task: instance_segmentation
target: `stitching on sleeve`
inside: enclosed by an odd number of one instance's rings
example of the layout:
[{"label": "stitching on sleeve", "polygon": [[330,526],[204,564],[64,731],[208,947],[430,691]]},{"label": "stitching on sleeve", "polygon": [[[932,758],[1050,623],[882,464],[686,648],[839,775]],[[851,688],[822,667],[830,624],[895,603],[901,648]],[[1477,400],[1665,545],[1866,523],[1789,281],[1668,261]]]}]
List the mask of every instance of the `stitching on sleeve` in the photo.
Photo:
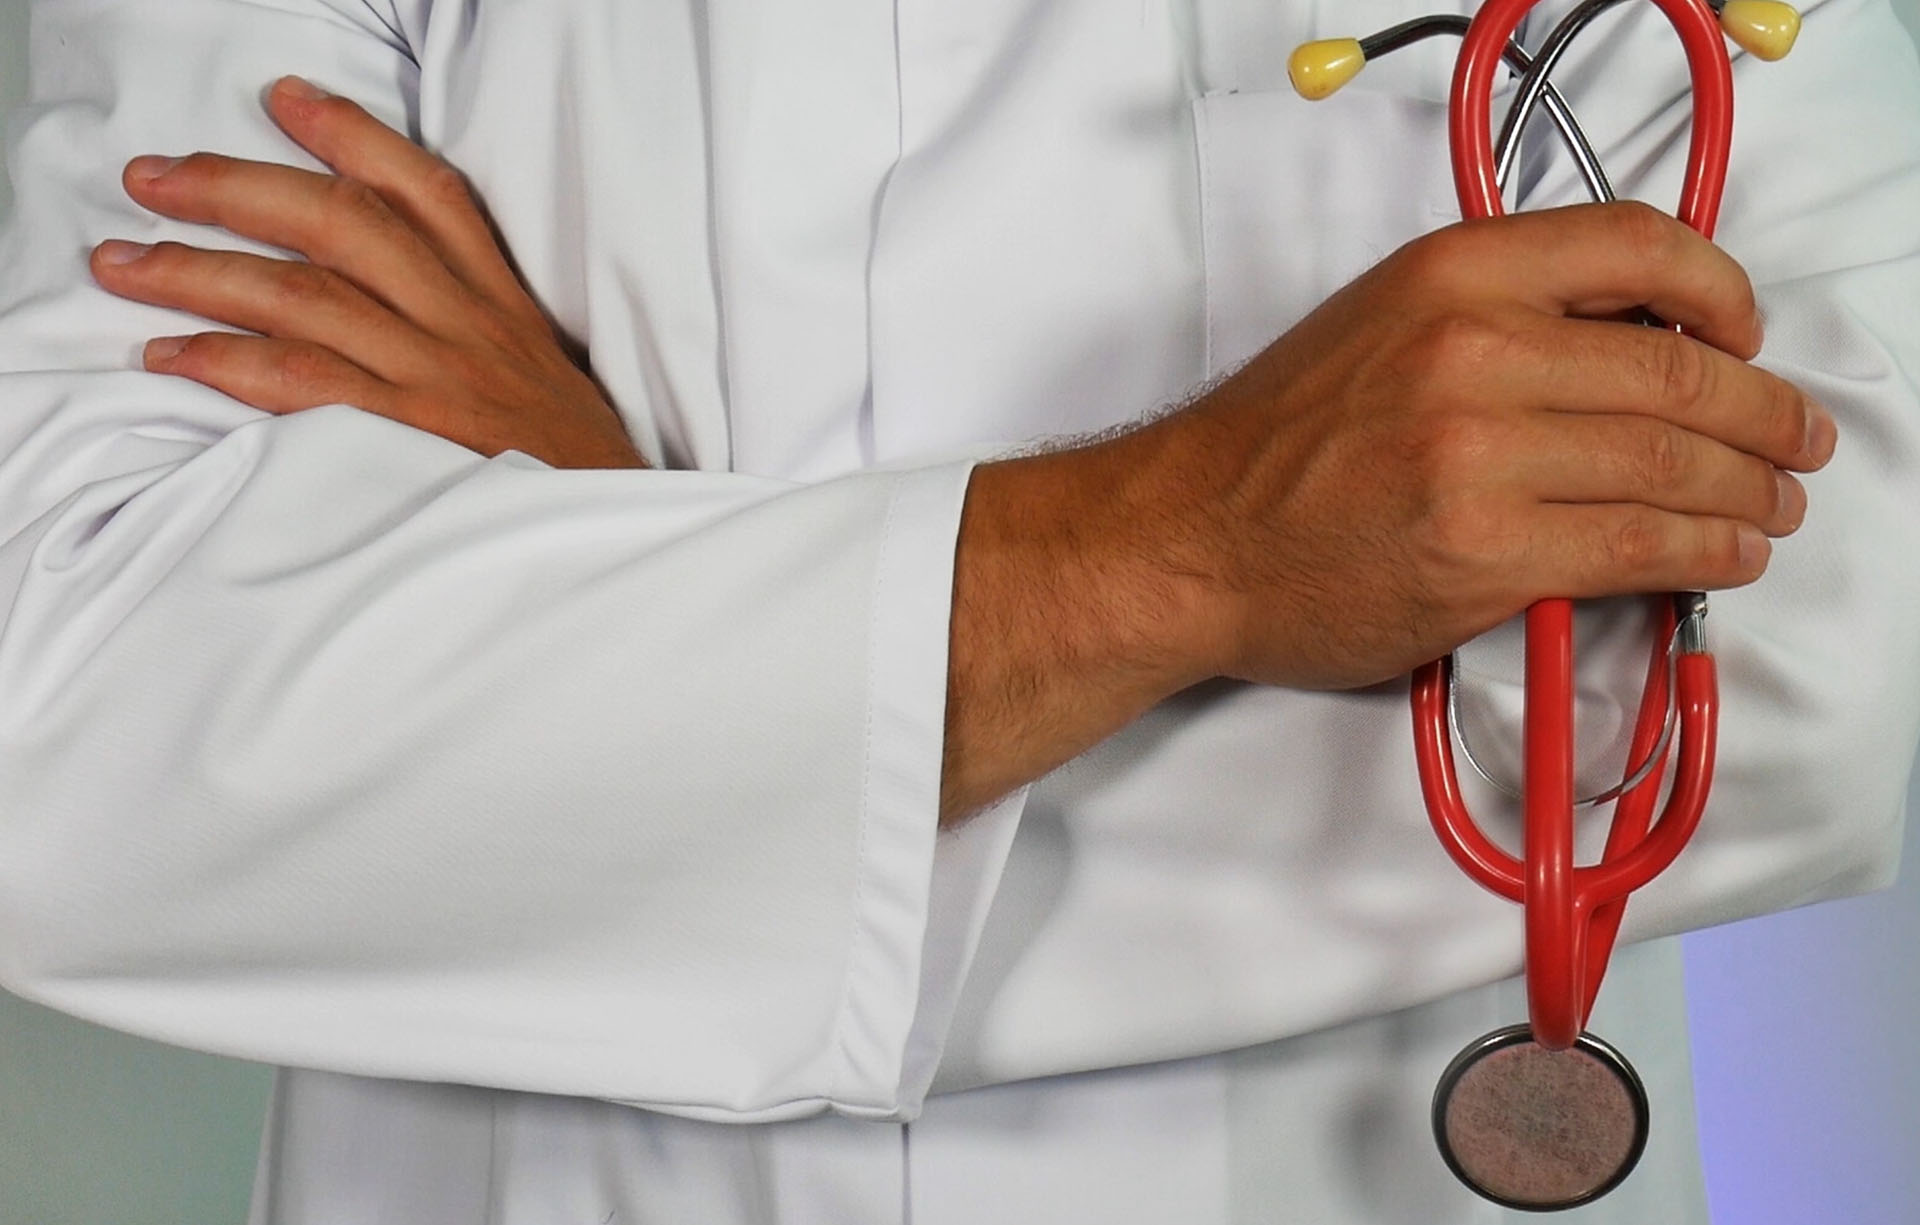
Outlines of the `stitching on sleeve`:
[{"label": "stitching on sleeve", "polygon": [[848,953],[843,973],[843,991],[835,1022],[835,1058],[828,1084],[828,1100],[837,1105],[849,1060],[847,1028],[855,990],[854,981],[867,937],[866,900],[870,832],[875,818],[873,798],[874,739],[880,660],[877,647],[901,478],[895,475],[888,483],[889,492],[877,550],[867,638],[868,655],[859,832],[856,850],[852,924],[847,947]]}]

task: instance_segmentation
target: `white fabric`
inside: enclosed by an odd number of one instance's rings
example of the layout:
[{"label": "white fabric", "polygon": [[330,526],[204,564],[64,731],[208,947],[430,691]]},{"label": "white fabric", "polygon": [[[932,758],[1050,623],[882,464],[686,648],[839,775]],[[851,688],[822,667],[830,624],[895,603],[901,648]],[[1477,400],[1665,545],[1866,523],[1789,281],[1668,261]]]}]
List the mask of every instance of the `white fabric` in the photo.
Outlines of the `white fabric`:
[{"label": "white fabric", "polygon": [[[1428,1130],[1428,1101],[1437,1077],[1465,1040],[1524,1014],[1523,990],[1515,981],[1400,1014],[1222,1055],[1006,1085],[933,1098],[911,1126],[828,1117],[746,1127],[697,1122],[590,1101],[299,1072],[282,1074],[268,1128],[252,1220],[263,1225],[555,1225],[613,1220],[628,1225],[836,1225],[891,1221],[919,1225],[1271,1225],[1272,1221],[1417,1225],[1516,1225],[1535,1216],[1500,1211],[1465,1192],[1440,1163]],[[1708,1217],[1693,1140],[1676,941],[1622,950],[1594,1025],[1631,1053],[1653,1096],[1651,1146],[1633,1177],[1604,1201],[1561,1216],[1572,1225],[1704,1224]]]},{"label": "white fabric", "polygon": [[[159,7],[53,3],[36,10],[36,118],[20,141],[19,201],[5,256],[4,479],[0,568],[15,591],[0,648],[7,814],[0,860],[0,972],[21,994],[156,1037],[267,1061],[632,1099],[689,1113],[761,1119],[820,1110],[895,1114],[916,995],[940,756],[952,546],[966,463],[801,482],[780,462],[727,473],[725,421],[709,413],[646,413],[647,396],[604,342],[609,383],[637,420],[700,422],[668,433],[723,450],[674,457],[710,470],[645,474],[554,472],[513,454],[489,463],[456,446],[344,407],[275,421],[185,382],[123,371],[138,337],[192,325],[92,289],[80,261],[91,234],[193,235],[128,209],[114,169],[129,149],[210,146],[261,157],[286,153],[258,106],[264,64],[303,69],[403,123],[400,38],[355,4],[331,12],[193,0]],[[856,417],[864,371],[828,360],[826,344],[787,393]],[[596,326],[642,336],[640,320],[601,315]]]},{"label": "white fabric", "polygon": [[[72,1013],[183,1044],[316,1070],[283,1075],[255,1215],[259,1222],[836,1221],[1495,1220],[1442,1175],[1421,1137],[1422,1097],[1452,1048],[1519,1011],[1512,987],[1455,995],[1518,968],[1517,916],[1463,880],[1433,845],[1414,792],[1402,687],[1338,696],[1207,685],[1182,697],[951,839],[933,838],[952,545],[968,462],[1005,444],[1129,420],[1238,361],[1374,258],[1453,214],[1438,162],[1446,48],[1409,51],[1311,112],[1280,87],[1285,51],[1301,37],[1363,31],[1423,11],[1419,3],[817,0],[809,5],[45,0],[35,11],[35,117],[13,153],[19,204],[0,261],[0,567],[11,592],[0,663],[0,982]],[[1915,575],[1920,170],[1913,57],[1882,4],[1827,0],[1785,64],[1738,66],[1742,130],[1721,238],[1765,283],[1769,363],[1810,387],[1841,418],[1844,446],[1766,582],[1713,605],[1727,711],[1716,801],[1695,849],[1629,911],[1644,937],[1873,886],[1891,870],[1917,725]],[[128,371],[138,340],[193,325],[90,288],[82,255],[100,237],[227,239],[139,214],[117,189],[126,156],[200,148],[298,160],[257,108],[260,87],[289,70],[364,101],[470,174],[538,295],[575,337],[662,473],[559,473],[513,455],[490,461],[344,407],[270,420],[187,383]],[[1622,187],[1666,200],[1683,153],[1684,73],[1659,18],[1635,12],[1561,74]],[[1671,957],[1617,968],[1606,1000],[1641,1000],[1613,1033],[1656,1075],[1673,1129],[1635,1181],[1669,1220],[1702,1220],[1678,1022],[1625,1039],[1673,999]],[[1513,704],[1498,641],[1474,656],[1489,711]],[[1557,162],[1529,157],[1528,203],[1575,198]],[[1600,741],[1617,708],[1607,650],[1592,665]],[[1649,1217],[1626,1190],[1591,1220]]]}]

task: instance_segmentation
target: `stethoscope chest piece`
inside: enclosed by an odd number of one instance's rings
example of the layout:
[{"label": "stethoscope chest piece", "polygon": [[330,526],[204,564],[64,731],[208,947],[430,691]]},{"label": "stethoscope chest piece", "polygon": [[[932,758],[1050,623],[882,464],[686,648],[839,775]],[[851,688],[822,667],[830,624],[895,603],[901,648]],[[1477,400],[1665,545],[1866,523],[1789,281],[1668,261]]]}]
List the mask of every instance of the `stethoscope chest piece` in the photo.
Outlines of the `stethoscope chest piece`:
[{"label": "stethoscope chest piece", "polygon": [[1440,1079],[1432,1106],[1433,1127],[1441,1156],[1459,1179],[1480,1196],[1510,1209],[1542,1212],[1573,1208],[1604,1196],[1631,1173],[1646,1147],[1649,1124],[1648,1100],[1640,1078],[1615,1047],[1583,1032],[1568,1049],[1555,1051],[1534,1042],[1529,1026],[1522,1024],[1494,1031],[1473,1042],[1454,1059]]}]

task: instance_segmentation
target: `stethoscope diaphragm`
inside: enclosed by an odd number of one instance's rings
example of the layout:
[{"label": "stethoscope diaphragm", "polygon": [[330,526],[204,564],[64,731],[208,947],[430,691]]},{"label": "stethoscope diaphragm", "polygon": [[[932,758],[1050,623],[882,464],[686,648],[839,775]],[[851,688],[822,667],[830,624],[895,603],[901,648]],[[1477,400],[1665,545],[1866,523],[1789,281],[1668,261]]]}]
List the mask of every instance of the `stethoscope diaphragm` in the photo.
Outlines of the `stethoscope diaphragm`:
[{"label": "stethoscope diaphragm", "polygon": [[1522,1024],[1497,1030],[1473,1042],[1457,1056],[1442,1075],[1433,1100],[1432,1123],[1440,1154],[1454,1174],[1475,1193],[1506,1208],[1551,1212],[1592,1202],[1619,1185],[1633,1170],[1646,1147],[1650,1119],[1647,1096],[1640,1078],[1617,1049],[1588,1033],[1580,1034],[1571,1048],[1555,1051],[1535,1043],[1529,1026]]}]

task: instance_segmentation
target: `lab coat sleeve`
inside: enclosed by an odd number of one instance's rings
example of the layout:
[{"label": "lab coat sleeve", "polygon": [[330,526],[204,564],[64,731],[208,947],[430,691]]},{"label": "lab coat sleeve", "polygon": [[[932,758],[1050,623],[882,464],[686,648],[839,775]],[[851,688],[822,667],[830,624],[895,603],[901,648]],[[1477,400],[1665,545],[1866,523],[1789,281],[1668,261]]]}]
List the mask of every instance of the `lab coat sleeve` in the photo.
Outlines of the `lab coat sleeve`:
[{"label": "lab coat sleeve", "polygon": [[35,8],[33,108],[11,152],[17,207],[0,255],[0,983],[30,999],[130,1032],[232,1056],[364,1074],[605,1097],[713,1119],[768,1119],[824,1109],[885,1117],[912,1110],[941,1026],[917,1011],[934,852],[952,552],[969,466],[959,462],[802,485],[714,472],[557,472],[513,453],[491,459],[345,406],[266,418],[200,386],[138,371],[138,343],[195,324],[100,293],[84,270],[89,245],[108,237],[234,241],[144,215],[121,195],[119,167],[132,154],[207,149],[283,161],[296,153],[261,113],[259,91],[287,71],[324,79],[406,128],[415,94],[406,34],[420,14],[339,0],[49,0]]}]

